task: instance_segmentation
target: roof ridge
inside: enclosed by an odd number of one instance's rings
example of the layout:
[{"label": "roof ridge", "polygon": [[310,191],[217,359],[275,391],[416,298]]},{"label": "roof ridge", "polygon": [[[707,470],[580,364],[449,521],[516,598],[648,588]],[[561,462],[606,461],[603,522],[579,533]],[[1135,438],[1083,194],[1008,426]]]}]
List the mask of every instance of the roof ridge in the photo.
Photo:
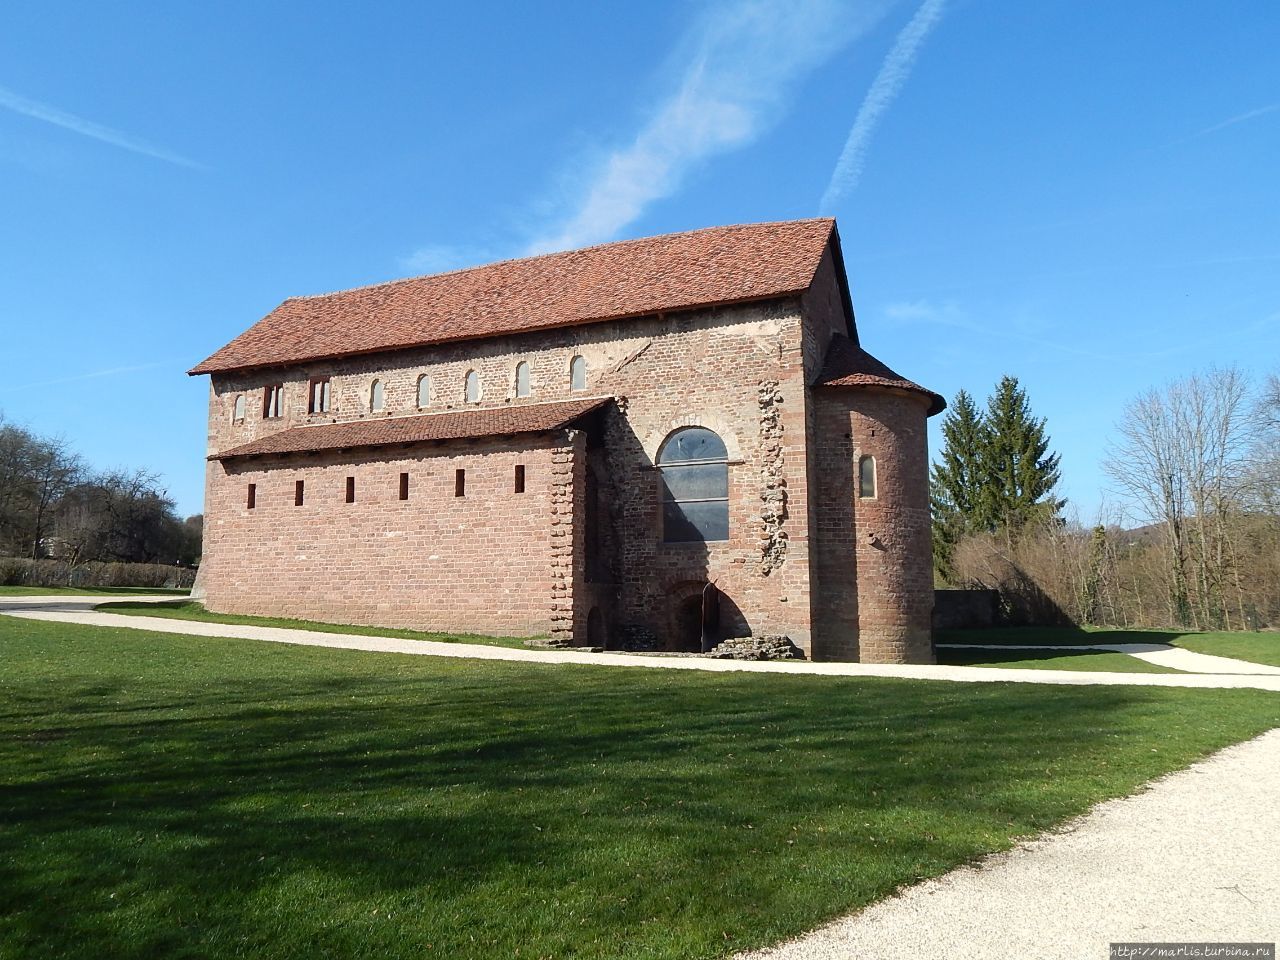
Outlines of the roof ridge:
[{"label": "roof ridge", "polygon": [[450,276],[512,264],[572,255],[635,243],[714,232],[724,232],[767,227],[824,222],[835,224],[835,217],[812,217],[787,220],[767,221],[711,226],[648,236],[641,236],[603,242],[587,246],[517,257],[510,257],[479,264],[432,273],[421,274],[353,286],[316,294],[303,294],[288,296],[283,302],[316,300],[348,293],[370,290],[429,279]]}]

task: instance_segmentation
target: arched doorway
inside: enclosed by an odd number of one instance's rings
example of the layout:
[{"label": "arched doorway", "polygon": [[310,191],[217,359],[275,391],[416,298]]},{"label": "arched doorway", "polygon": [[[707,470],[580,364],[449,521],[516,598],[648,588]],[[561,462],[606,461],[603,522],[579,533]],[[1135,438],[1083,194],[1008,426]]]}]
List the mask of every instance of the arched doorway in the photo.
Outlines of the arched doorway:
[{"label": "arched doorway", "polygon": [[714,584],[695,585],[679,599],[673,597],[675,601],[671,616],[672,626],[668,647],[670,652],[705,652],[723,639],[720,627],[720,595]]}]

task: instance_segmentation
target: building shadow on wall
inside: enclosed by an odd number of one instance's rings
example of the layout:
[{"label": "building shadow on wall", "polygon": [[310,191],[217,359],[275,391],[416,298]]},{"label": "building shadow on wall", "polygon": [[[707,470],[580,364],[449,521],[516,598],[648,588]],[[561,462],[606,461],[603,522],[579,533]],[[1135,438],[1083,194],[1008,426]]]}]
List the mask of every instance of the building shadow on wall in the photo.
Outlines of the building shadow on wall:
[{"label": "building shadow on wall", "polygon": [[605,626],[608,648],[697,653],[730,637],[749,635],[752,630],[745,614],[710,570],[710,547],[701,541],[664,542],[664,484],[662,474],[624,413],[627,404],[623,401],[605,417],[603,446],[594,471],[596,494],[588,500],[588,543],[596,543],[608,560],[593,567],[606,570],[615,588],[612,616]]},{"label": "building shadow on wall", "polygon": [[814,615],[812,623],[812,655],[815,660],[859,660],[859,586],[857,572],[857,530],[856,467],[852,437],[848,429],[846,416],[844,426],[821,452],[819,472],[821,499],[817,523],[818,528],[813,560],[816,574]]}]

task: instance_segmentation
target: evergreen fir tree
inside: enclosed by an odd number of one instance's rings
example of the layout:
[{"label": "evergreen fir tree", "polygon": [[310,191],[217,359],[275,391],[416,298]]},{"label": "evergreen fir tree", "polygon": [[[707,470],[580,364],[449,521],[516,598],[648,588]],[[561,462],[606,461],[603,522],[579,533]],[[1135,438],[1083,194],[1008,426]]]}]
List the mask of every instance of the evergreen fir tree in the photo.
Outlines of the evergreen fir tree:
[{"label": "evergreen fir tree", "polygon": [[1059,480],[1059,455],[1049,453],[1045,420],[1032,417],[1029,401],[1016,378],[1005,376],[988,399],[985,412],[980,411],[965,390],[959,391],[942,424],[943,448],[930,476],[935,572],[945,580],[950,578],[953,546],[968,534],[1002,530],[1012,537],[1030,521],[1057,517],[1064,502],[1051,495]]},{"label": "evergreen fir tree", "polygon": [[1029,522],[1057,518],[1064,502],[1051,496],[1060,478],[1058,453],[1048,453],[1049,440],[1045,420],[1034,418],[1025,392],[1014,377],[1004,376],[989,400],[983,423],[986,436],[983,452],[986,473],[976,514],[988,529],[1002,529],[1013,535]]},{"label": "evergreen fir tree", "polygon": [[931,501],[933,512],[933,535],[935,570],[945,579],[949,577],[952,546],[965,534],[982,527],[985,521],[979,515],[986,473],[985,449],[987,438],[982,416],[973,400],[966,391],[960,390],[950,407],[941,427],[944,443],[939,462],[933,464],[931,480]]}]

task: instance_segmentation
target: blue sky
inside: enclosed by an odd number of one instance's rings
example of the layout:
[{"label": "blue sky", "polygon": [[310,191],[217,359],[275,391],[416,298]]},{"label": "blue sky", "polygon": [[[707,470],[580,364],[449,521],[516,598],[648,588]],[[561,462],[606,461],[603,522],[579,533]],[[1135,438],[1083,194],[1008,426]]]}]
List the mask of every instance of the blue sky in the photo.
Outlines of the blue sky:
[{"label": "blue sky", "polygon": [[1280,368],[1280,7],[1268,0],[1213,3],[938,0],[729,0],[632,4],[7,3],[0,49],[0,409],[8,419],[67,439],[97,466],[146,466],[159,471],[184,514],[201,510],[207,380],[183,372],[290,295],[320,292],[537,251],[720,224],[833,214],[838,217],[862,342],[889,365],[950,397],[962,386],[982,399],[1003,373],[1019,376],[1063,457],[1064,493],[1089,517],[1105,495],[1098,459],[1127,399],[1148,387],[1217,363],[1262,373]]}]

